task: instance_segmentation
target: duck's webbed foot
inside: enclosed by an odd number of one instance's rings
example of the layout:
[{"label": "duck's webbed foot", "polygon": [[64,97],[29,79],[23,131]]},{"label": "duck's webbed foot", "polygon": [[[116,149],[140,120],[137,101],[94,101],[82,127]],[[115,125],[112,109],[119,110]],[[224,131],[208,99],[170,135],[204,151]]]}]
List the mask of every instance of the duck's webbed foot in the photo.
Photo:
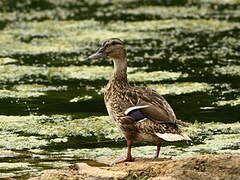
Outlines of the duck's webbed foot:
[{"label": "duck's webbed foot", "polygon": [[133,162],[135,160],[131,157],[126,157],[126,158],[116,161],[115,164],[117,164],[127,162]]},{"label": "duck's webbed foot", "polygon": [[132,140],[127,140],[127,143],[128,149],[126,158],[120,160],[114,163],[116,164],[126,162],[133,162],[134,160],[132,157],[131,152]]}]

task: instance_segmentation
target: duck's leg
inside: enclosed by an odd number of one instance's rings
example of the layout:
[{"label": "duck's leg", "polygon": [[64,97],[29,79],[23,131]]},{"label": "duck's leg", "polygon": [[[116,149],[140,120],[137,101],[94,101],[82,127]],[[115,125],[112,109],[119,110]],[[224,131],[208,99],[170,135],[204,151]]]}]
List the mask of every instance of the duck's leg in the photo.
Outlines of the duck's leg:
[{"label": "duck's leg", "polygon": [[159,156],[160,151],[161,147],[161,143],[159,143],[161,142],[157,143],[157,150],[156,153],[155,158],[156,160]]},{"label": "duck's leg", "polygon": [[125,159],[121,160],[116,162],[117,165],[117,163],[128,162],[132,162],[133,160],[131,153],[132,141],[133,140],[127,140],[127,147],[128,145],[127,155]]}]

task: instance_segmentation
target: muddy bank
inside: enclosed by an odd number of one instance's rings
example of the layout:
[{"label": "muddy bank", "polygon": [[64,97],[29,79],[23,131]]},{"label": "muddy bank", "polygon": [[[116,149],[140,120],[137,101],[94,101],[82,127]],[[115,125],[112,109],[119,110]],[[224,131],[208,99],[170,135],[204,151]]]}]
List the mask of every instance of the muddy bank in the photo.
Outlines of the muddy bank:
[{"label": "muddy bank", "polygon": [[166,180],[206,180],[204,179],[239,180],[240,178],[240,155],[202,155],[195,157],[191,158],[177,159],[160,159],[156,160],[148,159],[143,159],[128,163],[124,163],[116,165],[110,166],[94,167],[90,165],[83,163],[76,163],[74,166],[60,170],[50,170],[44,171],[42,175],[38,177],[31,178],[31,180],[38,180],[63,179],[70,180],[77,179],[143,179]]}]

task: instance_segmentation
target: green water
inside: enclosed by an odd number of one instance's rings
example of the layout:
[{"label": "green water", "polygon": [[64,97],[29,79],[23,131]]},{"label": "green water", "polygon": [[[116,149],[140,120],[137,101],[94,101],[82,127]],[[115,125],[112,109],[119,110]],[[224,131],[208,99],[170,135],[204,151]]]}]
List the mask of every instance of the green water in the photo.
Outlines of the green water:
[{"label": "green water", "polygon": [[[190,143],[176,143],[166,144],[162,149],[161,157],[170,157],[174,158],[189,157],[207,153],[219,154],[223,153],[240,154],[240,113],[240,12],[240,1],[236,0],[223,1],[217,0],[146,1],[132,0],[99,1],[95,0],[82,1],[70,0],[53,1],[49,0],[30,0],[26,1],[0,0],[0,174],[0,178],[8,177],[25,178],[38,175],[45,169],[61,168],[80,161],[110,163],[118,157],[123,156],[126,150],[124,139],[113,122],[108,117],[103,101],[102,89],[106,84],[112,71],[112,63],[108,60],[91,61],[83,59],[98,48],[101,41],[111,37],[118,37],[125,41],[129,62],[129,79],[131,84],[151,87],[155,89],[166,98],[173,108],[178,118],[191,123],[190,127],[185,129],[186,133],[194,140]],[[139,143],[134,147],[133,152],[135,156],[151,158],[154,154],[156,147],[151,144]]]}]

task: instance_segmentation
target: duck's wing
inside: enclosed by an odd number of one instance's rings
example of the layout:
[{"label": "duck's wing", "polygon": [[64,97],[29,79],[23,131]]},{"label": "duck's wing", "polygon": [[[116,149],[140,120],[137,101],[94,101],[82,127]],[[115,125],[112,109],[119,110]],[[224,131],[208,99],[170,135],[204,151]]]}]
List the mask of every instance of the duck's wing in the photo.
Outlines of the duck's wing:
[{"label": "duck's wing", "polygon": [[175,124],[180,120],[177,120],[174,112],[171,107],[165,99],[155,91],[149,88],[141,87],[133,87],[132,89],[126,92],[126,94],[127,98],[131,101],[134,106],[129,107],[124,111],[125,115],[128,115],[137,120],[141,120],[145,118],[146,118],[159,123],[171,123]]},{"label": "duck's wing", "polygon": [[192,140],[188,136],[182,133],[178,126],[184,124],[184,122],[177,120],[174,112],[171,107],[164,98],[155,91],[151,89],[147,88],[136,87],[129,91],[128,91],[126,95],[129,100],[131,100],[131,103],[136,105],[127,108],[124,113],[132,118],[138,124],[138,128],[140,132],[151,134],[154,134],[160,138],[166,141],[171,141]]}]

